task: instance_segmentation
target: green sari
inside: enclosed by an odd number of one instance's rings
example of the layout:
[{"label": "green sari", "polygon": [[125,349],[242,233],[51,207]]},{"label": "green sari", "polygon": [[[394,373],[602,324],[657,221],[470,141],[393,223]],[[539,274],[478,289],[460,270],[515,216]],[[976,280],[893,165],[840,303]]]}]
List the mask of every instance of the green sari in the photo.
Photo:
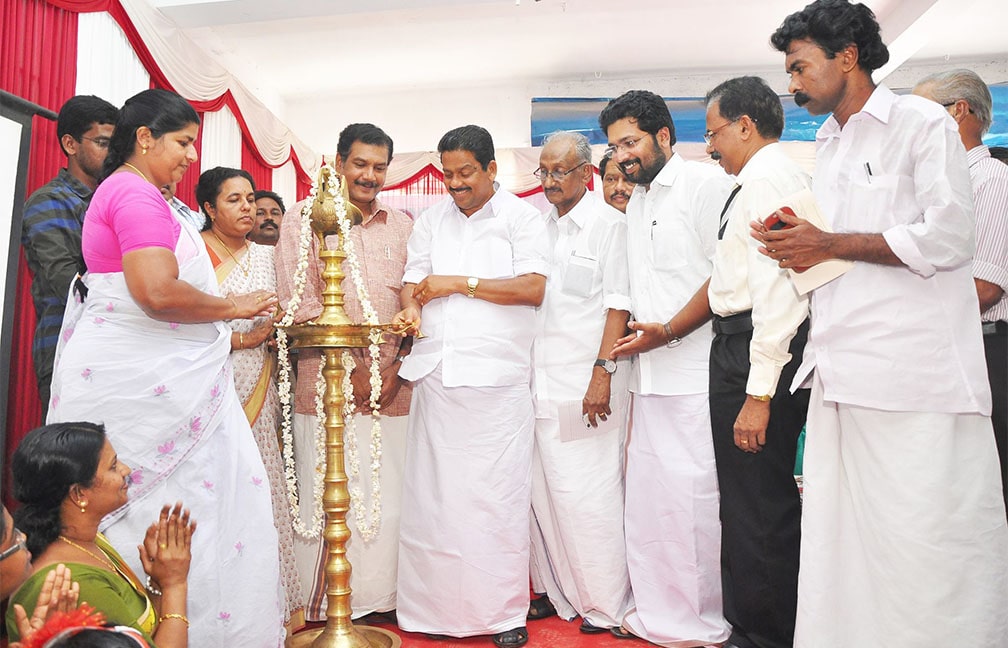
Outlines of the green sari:
[{"label": "green sari", "polygon": [[[98,534],[96,542],[105,555],[116,567],[115,572],[81,563],[63,562],[72,572],[72,579],[80,586],[79,603],[87,603],[105,616],[108,623],[133,627],[142,633],[147,641],[153,646],[152,636],[156,625],[156,615],[151,602],[145,592],[142,584],[123,559],[111,546],[102,535]],[[10,598],[6,619],[8,635],[13,642],[20,639],[15,620],[13,607],[15,603],[22,605],[29,617],[33,611],[47,574],[58,566],[54,563],[38,571],[28,578]]]}]

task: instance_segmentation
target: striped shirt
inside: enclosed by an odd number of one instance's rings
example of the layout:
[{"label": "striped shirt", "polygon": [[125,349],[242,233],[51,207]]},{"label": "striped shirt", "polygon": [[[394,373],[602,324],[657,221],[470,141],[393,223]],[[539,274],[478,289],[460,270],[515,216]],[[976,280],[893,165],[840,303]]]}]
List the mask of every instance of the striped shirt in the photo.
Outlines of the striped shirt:
[{"label": "striped shirt", "polygon": [[1008,321],[1008,165],[991,157],[988,146],[980,145],[967,152],[976,216],[976,251],[973,263],[973,277],[1000,286],[1004,292],[998,302],[982,313],[981,318],[983,322]]},{"label": "striped shirt", "polygon": [[43,411],[47,407],[49,382],[52,374],[52,366],[70,284],[76,274],[86,272],[81,249],[82,222],[93,191],[63,168],[54,179],[34,192],[25,204],[22,226],[22,242],[27,262],[33,276],[31,289],[37,320],[33,344],[33,360],[43,399]]}]

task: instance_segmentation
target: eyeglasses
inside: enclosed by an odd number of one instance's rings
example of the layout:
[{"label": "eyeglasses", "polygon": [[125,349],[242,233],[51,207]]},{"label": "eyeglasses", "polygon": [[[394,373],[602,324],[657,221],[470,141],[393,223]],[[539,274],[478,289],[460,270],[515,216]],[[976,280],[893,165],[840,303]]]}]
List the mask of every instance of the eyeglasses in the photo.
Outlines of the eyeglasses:
[{"label": "eyeglasses", "polygon": [[92,137],[82,136],[79,140],[86,140],[90,141],[99,148],[104,149],[108,149],[110,142],[110,138],[104,137]]},{"label": "eyeglasses", "polygon": [[22,532],[15,527],[12,535],[16,540],[13,545],[0,553],[0,561],[2,561],[22,550],[26,550],[26,537],[23,532]]},{"label": "eyeglasses", "polygon": [[547,177],[558,183],[563,181],[568,176],[579,168],[587,164],[587,162],[583,162],[567,171],[555,171],[549,172],[542,168],[535,170],[532,174],[542,182]]},{"label": "eyeglasses", "polygon": [[621,151],[629,151],[636,148],[640,141],[646,139],[647,135],[643,135],[635,139],[625,139],[621,142],[611,145],[605,149],[605,155],[611,157],[615,154]]},{"label": "eyeglasses", "polygon": [[703,134],[703,138],[706,144],[710,145],[715,136],[722,130],[728,126],[735,123],[741,119],[741,115],[740,117],[730,121],[717,128],[713,130],[708,130]]},{"label": "eyeglasses", "polygon": [[[952,106],[956,104],[959,100],[954,100],[949,102],[941,104],[943,108],[947,108]],[[967,103],[968,111],[969,113],[973,114],[974,112],[972,108]]]}]

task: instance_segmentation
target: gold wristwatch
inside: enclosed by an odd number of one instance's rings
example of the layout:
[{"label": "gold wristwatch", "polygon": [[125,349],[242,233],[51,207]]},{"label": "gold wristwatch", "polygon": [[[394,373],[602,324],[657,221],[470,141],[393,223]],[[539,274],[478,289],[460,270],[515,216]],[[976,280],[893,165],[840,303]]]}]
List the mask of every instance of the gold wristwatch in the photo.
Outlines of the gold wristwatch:
[{"label": "gold wristwatch", "polygon": [[467,296],[470,298],[474,298],[479,283],[479,279],[476,277],[469,277],[467,280],[467,285],[468,291]]}]

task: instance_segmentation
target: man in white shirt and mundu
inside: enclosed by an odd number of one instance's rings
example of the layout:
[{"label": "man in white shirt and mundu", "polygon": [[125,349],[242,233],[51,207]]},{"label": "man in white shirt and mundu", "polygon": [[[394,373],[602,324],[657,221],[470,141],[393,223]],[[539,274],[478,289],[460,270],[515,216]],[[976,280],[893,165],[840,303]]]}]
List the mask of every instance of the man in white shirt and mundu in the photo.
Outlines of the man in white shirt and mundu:
[{"label": "man in white shirt and mundu", "polygon": [[[550,271],[543,303],[538,310],[533,355],[536,414],[532,493],[532,590],[546,593],[559,615],[566,620],[582,616],[581,631],[592,635],[620,625],[631,601],[623,526],[623,473],[630,364],[608,359],[613,343],[625,333],[630,307],[625,217],[586,188],[592,176],[591,147],[583,133],[561,132],[549,136],[543,145],[536,174],[552,207],[545,215],[550,251]],[[542,608],[545,602],[537,598],[529,612]]]},{"label": "man in white shirt and mundu", "polygon": [[542,302],[548,273],[547,239],[543,217],[533,206],[494,185],[497,170],[492,138],[484,128],[468,125],[447,132],[439,143],[445,185],[451,195],[419,216],[410,237],[401,298],[403,308],[394,321],[400,329],[419,336],[401,367],[400,376],[416,384],[408,426],[399,556],[398,621],[403,630],[459,636],[492,634],[496,645],[509,648],[527,643],[530,500],[534,415],[530,386],[532,340],[535,329],[535,308]]},{"label": "man in white shirt and mundu", "polygon": [[[637,356],[632,379],[632,424],[627,452],[625,518],[628,564],[635,605],[622,624],[627,631],[659,645],[698,646],[723,643],[730,635],[722,613],[718,492],[708,399],[708,360],[712,335],[710,329],[700,329]],[[671,149],[675,141],[674,125],[665,100],[651,92],[634,90],[610,101],[598,119],[612,150],[612,159],[636,185],[627,208],[628,250],[633,327],[639,331],[639,322],[665,322],[682,308],[710,276],[720,214],[734,182],[716,166],[685,160]]]},{"label": "man in white shirt and mundu", "polygon": [[814,114],[833,113],[818,131],[814,194],[832,233],[821,231],[803,219],[782,216],[791,229],[769,231],[760,223],[752,224],[763,251],[783,267],[807,267],[831,258],[854,261],[847,273],[812,291],[810,336],[795,383],[812,382],[804,460],[805,483],[795,648],[848,648],[852,646],[1003,646],[1008,635],[1008,530],[1001,495],[1001,482],[990,418],[991,402],[981,339],[980,311],[970,265],[975,250],[973,209],[966,155],[953,122],[942,107],[914,95],[900,96],[873,82],[871,74],[889,60],[873,13],[865,5],[819,0],[787,18],[770,40],[784,54],[796,103]]}]

